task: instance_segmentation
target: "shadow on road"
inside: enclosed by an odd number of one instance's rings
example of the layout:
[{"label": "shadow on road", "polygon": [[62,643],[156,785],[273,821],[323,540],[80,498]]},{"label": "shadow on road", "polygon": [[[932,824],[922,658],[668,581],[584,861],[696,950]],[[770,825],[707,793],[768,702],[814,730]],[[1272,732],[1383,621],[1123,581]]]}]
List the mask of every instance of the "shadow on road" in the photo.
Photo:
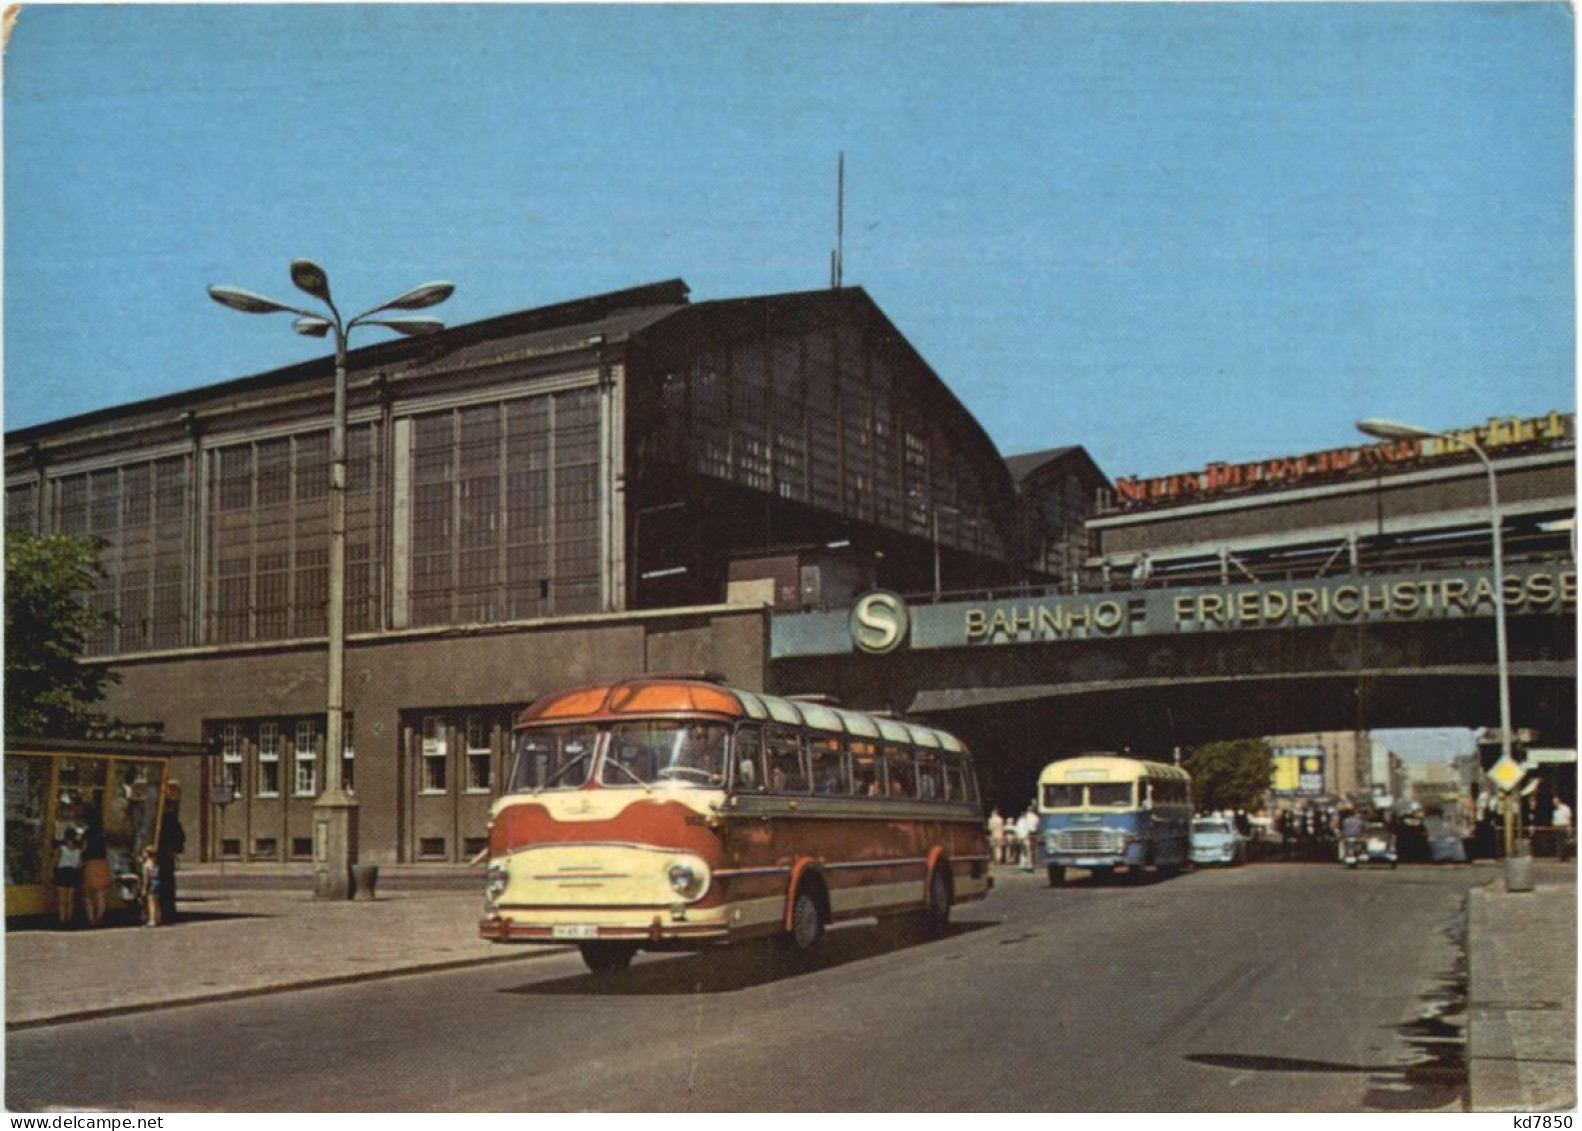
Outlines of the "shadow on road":
[{"label": "shadow on road", "polygon": [[[7,921],[5,927],[6,933],[25,932],[46,932],[62,934],[84,934],[128,928],[141,928],[143,924],[133,915],[126,912],[108,914],[99,927],[91,928],[80,918],[70,926],[61,926],[53,916],[35,916]],[[158,929],[177,929],[190,923],[268,918],[256,913],[240,912],[196,911],[183,908],[177,919]]]},{"label": "shadow on road", "polygon": [[[1417,1019],[1393,1026],[1416,1058],[1411,1063],[1357,1064],[1262,1055],[1218,1053],[1187,1054],[1184,1058],[1188,1062],[1237,1071],[1264,1071],[1294,1073],[1350,1073],[1367,1075],[1369,1086],[1363,1098],[1364,1110],[1398,1112],[1440,1110],[1454,1103],[1464,1104],[1469,1086],[1464,1025],[1447,1019],[1465,1016],[1468,972],[1463,948],[1453,969],[1441,974],[1432,989],[1422,996],[1423,1012]],[[1465,938],[1464,913],[1454,919],[1446,930],[1459,949]]]},{"label": "shadow on road", "polygon": [[597,978],[588,974],[506,988],[501,993],[538,996],[660,996],[734,992],[915,947],[933,945],[997,925],[993,923],[970,922],[949,924],[941,938],[929,939],[890,926],[845,928],[828,932],[815,963],[805,968],[785,959],[768,940],[760,940],[661,961],[643,962],[618,975]]}]

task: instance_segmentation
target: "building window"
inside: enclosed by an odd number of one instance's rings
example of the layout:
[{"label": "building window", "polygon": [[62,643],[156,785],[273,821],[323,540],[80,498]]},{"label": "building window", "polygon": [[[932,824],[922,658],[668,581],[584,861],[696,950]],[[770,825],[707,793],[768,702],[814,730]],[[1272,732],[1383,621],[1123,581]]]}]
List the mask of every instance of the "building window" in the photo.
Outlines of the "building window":
[{"label": "building window", "polygon": [[486,716],[467,715],[466,788],[468,793],[489,793],[492,788],[492,753],[490,720]]},{"label": "building window", "polygon": [[293,837],[291,841],[291,856],[295,859],[306,859],[312,857],[312,837]]},{"label": "building window", "polygon": [[295,796],[315,796],[317,792],[317,769],[318,739],[316,723],[310,720],[297,721],[295,732],[294,779],[293,792]]},{"label": "building window", "polygon": [[228,724],[222,727],[221,736],[222,756],[220,774],[218,785],[231,789],[233,797],[241,792],[243,773],[243,746],[242,727],[237,724]]},{"label": "building window", "polygon": [[239,859],[241,855],[241,838],[223,838],[220,843],[220,856],[225,859]]},{"label": "building window", "polygon": [[278,839],[273,837],[260,837],[254,839],[253,858],[263,858],[274,859],[278,858]]},{"label": "building window", "polygon": [[280,728],[277,723],[268,722],[260,724],[258,731],[258,775],[255,796],[263,798],[278,797],[280,790],[280,768],[279,764],[281,740]]},{"label": "building window", "polygon": [[448,728],[444,719],[437,716],[425,716],[422,723],[421,783],[420,792],[428,794],[445,793],[447,789],[447,752]]},{"label": "building window", "polygon": [[427,860],[443,860],[447,858],[445,837],[424,837],[419,840],[419,858]]},{"label": "building window", "polygon": [[464,856],[470,860],[488,851],[488,837],[468,837],[464,838],[463,849]]}]

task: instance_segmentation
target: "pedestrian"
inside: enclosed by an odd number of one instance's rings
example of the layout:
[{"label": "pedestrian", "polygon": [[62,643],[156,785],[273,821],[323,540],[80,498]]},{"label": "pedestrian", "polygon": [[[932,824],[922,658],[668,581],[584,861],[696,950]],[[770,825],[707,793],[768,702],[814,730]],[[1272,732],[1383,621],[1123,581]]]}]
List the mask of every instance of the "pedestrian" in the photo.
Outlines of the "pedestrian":
[{"label": "pedestrian", "polygon": [[111,876],[108,861],[108,847],[101,814],[96,799],[91,794],[84,804],[82,811],[84,825],[82,879],[83,900],[89,927],[98,927],[106,914]]},{"label": "pedestrian", "polygon": [[161,925],[161,899],[162,879],[157,845],[150,844],[146,846],[143,852],[140,865],[141,888],[145,927],[157,927]]},{"label": "pedestrian", "polygon": [[77,896],[82,883],[82,866],[83,844],[76,828],[68,828],[63,840],[56,842],[56,856],[53,878],[57,901],[57,915],[60,926],[69,926],[75,918]]},{"label": "pedestrian", "polygon": [[1134,589],[1146,586],[1151,577],[1153,568],[1151,560],[1148,553],[1144,552],[1139,555],[1132,571],[1131,577]]},{"label": "pedestrian", "polygon": [[988,822],[988,828],[990,844],[991,860],[996,863],[1004,863],[1005,845],[1006,820],[996,806],[991,812]]},{"label": "pedestrian", "polygon": [[157,844],[158,863],[160,878],[160,908],[162,925],[170,925],[176,921],[177,875],[177,856],[185,851],[185,834],[179,817],[180,797],[179,786],[173,782],[167,786],[165,811],[160,826]]},{"label": "pedestrian", "polygon": [[1559,857],[1562,862],[1570,860],[1573,852],[1572,829],[1572,811],[1562,798],[1556,796],[1553,807],[1552,820],[1553,826],[1557,831],[1559,842]]},{"label": "pedestrian", "polygon": [[1036,849],[1039,820],[1035,806],[1030,804],[1018,822],[1017,829],[1018,838],[1022,852],[1021,871],[1030,873],[1034,870],[1036,859]]}]

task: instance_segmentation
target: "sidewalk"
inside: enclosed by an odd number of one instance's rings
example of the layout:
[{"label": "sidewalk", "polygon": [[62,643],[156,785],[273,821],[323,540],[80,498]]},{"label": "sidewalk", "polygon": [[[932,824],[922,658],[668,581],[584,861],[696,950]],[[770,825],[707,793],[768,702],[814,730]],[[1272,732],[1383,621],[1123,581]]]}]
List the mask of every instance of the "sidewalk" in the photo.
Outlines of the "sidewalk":
[{"label": "sidewalk", "polygon": [[1535,891],[1511,894],[1505,890],[1503,869],[1492,883],[1470,892],[1468,914],[1468,1064],[1470,1109],[1481,1112],[1542,1112],[1572,1109],[1576,1104],[1577,874],[1575,865],[1540,860],[1535,867]]},{"label": "sidewalk", "polygon": [[110,924],[95,930],[32,926],[7,930],[5,957],[7,1029],[300,988],[484,963],[526,959],[558,952],[559,948],[496,945],[479,939],[476,929],[484,904],[477,884],[466,891],[383,891],[376,900],[322,902],[312,899],[309,880],[289,890],[219,892],[183,883],[180,922],[157,930]]}]

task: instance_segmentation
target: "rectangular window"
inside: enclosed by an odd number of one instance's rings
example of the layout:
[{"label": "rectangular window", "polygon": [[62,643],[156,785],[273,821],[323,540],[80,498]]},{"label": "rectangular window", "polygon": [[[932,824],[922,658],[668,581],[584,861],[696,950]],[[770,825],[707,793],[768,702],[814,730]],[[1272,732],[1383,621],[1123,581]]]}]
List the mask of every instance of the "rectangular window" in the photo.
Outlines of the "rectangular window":
[{"label": "rectangular window", "polygon": [[846,777],[844,752],[841,740],[837,738],[814,737],[810,734],[808,748],[813,793],[829,795],[849,792]]},{"label": "rectangular window", "polygon": [[231,790],[233,795],[241,793],[243,774],[243,736],[242,727],[238,724],[227,724],[222,727],[221,736],[222,756],[220,778],[218,784]]},{"label": "rectangular window", "polygon": [[877,745],[866,741],[852,741],[850,749],[851,777],[851,792],[859,796],[881,796],[883,792],[883,769]]},{"label": "rectangular window", "polygon": [[317,795],[317,772],[318,738],[316,723],[310,720],[297,721],[295,732],[294,769],[294,795],[300,797]]},{"label": "rectangular window", "polygon": [[919,750],[917,756],[917,779],[920,797],[925,800],[939,800],[945,798],[944,775],[938,754],[932,751]]},{"label": "rectangular window", "polygon": [[762,738],[761,729],[755,725],[743,725],[735,732],[733,751],[735,789],[740,792],[763,792],[765,778],[759,770]]},{"label": "rectangular window", "polygon": [[291,841],[291,855],[293,859],[309,859],[312,855],[312,837],[293,837]]},{"label": "rectangular window", "polygon": [[799,732],[784,727],[768,727],[765,732],[764,745],[765,778],[771,793],[808,793],[808,780]]},{"label": "rectangular window", "polygon": [[278,859],[278,839],[273,837],[260,837],[254,839],[252,856],[255,858]]},{"label": "rectangular window", "polygon": [[886,746],[885,757],[889,797],[911,798],[917,796],[917,784],[911,747],[897,746]]},{"label": "rectangular window", "polygon": [[280,787],[280,757],[281,735],[278,723],[261,723],[258,730],[258,775],[255,796],[262,798],[279,797]]},{"label": "rectangular window", "polygon": [[488,850],[488,837],[466,837],[464,841],[463,848],[464,856],[469,860]]},{"label": "rectangular window", "polygon": [[447,791],[447,759],[448,729],[445,719],[437,716],[424,716],[422,726],[421,772],[422,777],[420,791],[426,794],[441,794]]},{"label": "rectangular window", "polygon": [[223,838],[220,843],[220,856],[225,859],[241,859],[241,838]]},{"label": "rectangular window", "polygon": [[419,858],[427,860],[443,860],[447,858],[445,837],[424,837],[419,840]]},{"label": "rectangular window", "polygon": [[488,716],[468,715],[466,730],[467,737],[466,766],[467,777],[466,788],[469,793],[489,793],[492,788],[492,759],[491,726]]}]

